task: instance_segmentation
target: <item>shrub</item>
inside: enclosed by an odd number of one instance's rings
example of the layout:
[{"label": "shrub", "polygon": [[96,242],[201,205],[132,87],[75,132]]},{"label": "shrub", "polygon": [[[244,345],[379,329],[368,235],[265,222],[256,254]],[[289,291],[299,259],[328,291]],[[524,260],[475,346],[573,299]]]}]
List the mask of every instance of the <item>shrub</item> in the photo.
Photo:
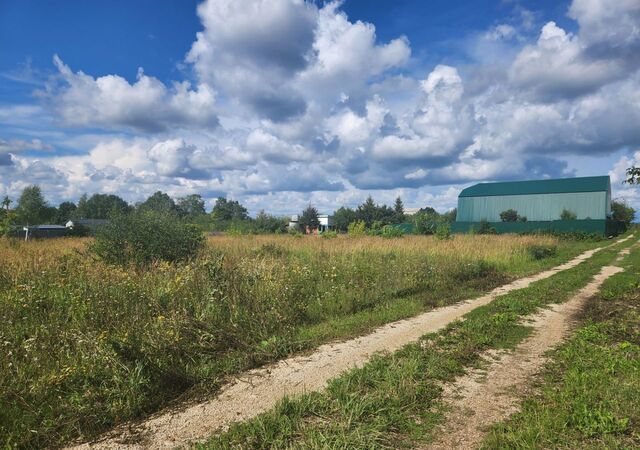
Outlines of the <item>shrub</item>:
[{"label": "shrub", "polygon": [[478,234],[497,234],[497,232],[495,228],[491,226],[487,220],[483,219],[479,222],[479,226],[477,231],[475,232]]},{"label": "shrub", "polygon": [[101,227],[91,248],[96,255],[108,263],[126,266],[132,264],[140,268],[156,261],[176,262],[194,257],[203,246],[204,240],[202,233],[194,226],[183,222],[173,215],[149,211],[140,211],[133,213],[114,217],[109,224]]},{"label": "shrub", "polygon": [[517,211],[513,209],[509,209],[500,213],[500,217],[502,222],[514,222],[518,221],[519,217]]},{"label": "shrub", "polygon": [[563,209],[562,214],[561,212],[560,219],[563,220],[576,220],[577,218],[577,214],[567,209]]},{"label": "shrub", "polygon": [[533,259],[539,260],[554,256],[557,254],[557,246],[551,245],[533,244],[526,249]]},{"label": "shrub", "polygon": [[450,223],[446,222],[443,222],[437,225],[435,236],[439,239],[442,240],[446,240],[451,238],[451,227]]},{"label": "shrub", "polygon": [[394,238],[403,237],[404,233],[402,229],[398,227],[396,227],[389,225],[387,225],[382,228],[380,235],[385,238]]},{"label": "shrub", "polygon": [[330,230],[322,233],[321,236],[326,239],[328,239],[337,238],[338,234],[336,231]]},{"label": "shrub", "polygon": [[357,221],[350,223],[348,226],[348,235],[353,236],[363,236],[365,233],[366,228],[365,223],[364,221]]}]

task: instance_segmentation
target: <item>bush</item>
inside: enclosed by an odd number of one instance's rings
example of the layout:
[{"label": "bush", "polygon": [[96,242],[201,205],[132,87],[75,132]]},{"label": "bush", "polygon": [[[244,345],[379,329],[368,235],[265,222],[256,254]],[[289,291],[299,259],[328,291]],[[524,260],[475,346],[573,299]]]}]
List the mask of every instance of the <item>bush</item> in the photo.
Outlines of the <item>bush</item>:
[{"label": "bush", "polygon": [[322,233],[321,234],[322,237],[326,239],[328,239],[337,238],[338,234],[336,231],[330,230]]},{"label": "bush", "polygon": [[502,222],[514,222],[518,221],[519,217],[517,211],[513,209],[509,209],[500,213],[500,217]]},{"label": "bush", "polygon": [[530,246],[526,249],[533,259],[539,260],[554,256],[557,254],[557,246],[552,245],[535,244]]},{"label": "bush", "polygon": [[365,222],[363,221],[357,221],[350,223],[348,226],[348,235],[353,236],[363,236],[365,233],[366,229]]},{"label": "bush", "polygon": [[396,238],[403,237],[404,233],[402,229],[398,227],[396,227],[389,225],[387,225],[382,228],[380,235],[385,238]]},{"label": "bush", "polygon": [[497,232],[495,228],[491,226],[487,220],[483,219],[479,222],[479,226],[477,231],[475,232],[478,234],[497,234]]},{"label": "bush", "polygon": [[146,266],[156,261],[176,262],[194,257],[203,246],[204,240],[202,233],[194,226],[183,222],[173,215],[149,211],[139,212],[114,217],[109,224],[100,228],[96,235],[96,239],[91,248],[98,257],[111,264],[118,264],[123,266],[134,265],[139,268]]},{"label": "bush", "polygon": [[561,212],[560,219],[563,220],[575,220],[578,218],[577,217],[576,213],[566,209],[563,209],[562,214]]},{"label": "bush", "polygon": [[450,223],[446,222],[443,222],[437,225],[435,236],[439,239],[442,240],[446,240],[451,238],[451,227]]}]

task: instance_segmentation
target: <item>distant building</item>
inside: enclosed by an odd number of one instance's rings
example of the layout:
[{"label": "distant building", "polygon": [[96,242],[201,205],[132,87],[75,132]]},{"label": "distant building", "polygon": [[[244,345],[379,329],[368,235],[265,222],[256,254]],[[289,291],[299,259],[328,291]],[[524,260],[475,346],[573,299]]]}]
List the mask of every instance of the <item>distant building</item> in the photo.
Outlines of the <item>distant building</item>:
[{"label": "distant building", "polygon": [[422,208],[416,207],[412,208],[404,208],[404,214],[407,216],[412,216],[418,213],[421,209]]},{"label": "distant building", "polygon": [[45,224],[47,225],[28,226],[24,226],[22,230],[24,231],[25,241],[35,238],[50,238],[63,237],[68,235],[68,230],[65,226],[52,224]]},{"label": "distant building", "polygon": [[[317,234],[322,233],[326,231],[332,230],[334,226],[333,223],[333,217],[329,215],[325,214],[319,214],[318,219],[320,223],[319,227],[316,229],[307,229],[306,232],[308,234]],[[299,215],[292,215],[289,224],[289,229],[299,229]]]},{"label": "distant building", "polygon": [[[611,235],[618,233],[620,224],[611,220],[611,189],[609,176],[489,183],[480,183],[465,189],[459,195],[456,221],[453,225],[453,232],[468,232],[473,228],[477,230],[481,222],[486,221],[498,232],[512,232],[516,233],[549,230],[560,232],[579,231]],[[510,209],[515,210],[520,218],[518,222],[501,222],[501,213]],[[575,220],[562,220],[563,210],[575,215]]]},{"label": "distant building", "polygon": [[69,229],[84,229],[88,234],[92,235],[102,226],[109,224],[109,220],[105,219],[78,219],[74,220],[70,220],[66,222],[65,227]]}]

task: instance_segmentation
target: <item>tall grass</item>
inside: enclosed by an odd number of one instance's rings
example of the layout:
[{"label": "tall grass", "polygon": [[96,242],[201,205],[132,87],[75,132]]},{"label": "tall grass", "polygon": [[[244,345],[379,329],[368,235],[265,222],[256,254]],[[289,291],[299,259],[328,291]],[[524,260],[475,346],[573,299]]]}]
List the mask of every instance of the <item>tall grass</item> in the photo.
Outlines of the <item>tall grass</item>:
[{"label": "tall grass", "polygon": [[[281,357],[333,337],[347,335],[388,320],[406,316],[428,307],[452,302],[466,295],[489,289],[511,277],[552,264],[593,244],[560,243],[552,238],[501,236],[459,236],[447,241],[415,236],[391,241],[374,237],[325,239],[310,237],[210,237],[206,251],[198,259],[178,264],[157,263],[145,271],[105,265],[86,250],[88,240],[74,239],[28,242],[0,241],[0,347],[0,438],[7,446],[36,447],[58,445],[70,439],[92,436],[124,420],[143,416],[188,393],[214,391],[228,374]],[[535,260],[527,250],[534,244],[558,247],[558,256],[545,260]],[[342,323],[337,332],[316,331],[326,324]]]}]

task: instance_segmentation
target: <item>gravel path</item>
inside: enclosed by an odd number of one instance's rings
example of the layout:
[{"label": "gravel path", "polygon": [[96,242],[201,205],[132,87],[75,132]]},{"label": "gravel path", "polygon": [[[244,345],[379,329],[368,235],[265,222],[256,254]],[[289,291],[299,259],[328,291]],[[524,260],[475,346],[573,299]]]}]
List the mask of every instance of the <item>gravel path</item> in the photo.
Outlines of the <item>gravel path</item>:
[{"label": "gravel path", "polygon": [[620,267],[606,266],[592,281],[567,302],[543,310],[532,318],[533,334],[519,345],[514,352],[488,352],[484,355],[488,365],[482,370],[472,371],[445,388],[445,401],[448,405],[448,412],[437,440],[425,448],[430,450],[459,449],[476,449],[486,435],[489,425],[505,419],[518,410],[518,401],[525,394],[532,377],[541,370],[547,360],[545,354],[563,340],[571,330],[575,314],[583,308],[586,301],[597,293],[604,280],[617,273],[624,270]]}]

